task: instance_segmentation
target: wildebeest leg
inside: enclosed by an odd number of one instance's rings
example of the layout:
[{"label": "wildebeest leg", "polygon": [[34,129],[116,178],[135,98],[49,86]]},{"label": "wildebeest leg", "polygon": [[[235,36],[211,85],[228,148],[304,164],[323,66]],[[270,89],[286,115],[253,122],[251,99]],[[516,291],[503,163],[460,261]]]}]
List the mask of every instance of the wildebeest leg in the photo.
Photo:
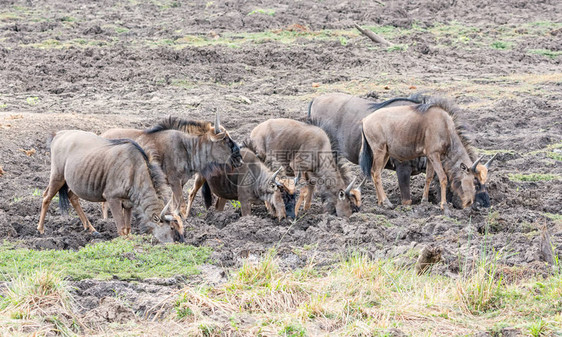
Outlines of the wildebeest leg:
[{"label": "wildebeest leg", "polygon": [[87,230],[91,233],[95,233],[96,229],[92,226],[90,222],[86,216],[79,202],[79,198],[76,194],[69,190],[68,194],[70,202],[73,207],[76,211],[83,225],[85,230]]},{"label": "wildebeest leg", "polygon": [[182,193],[182,185],[180,181],[175,179],[170,181],[169,182],[170,186],[172,190],[173,200],[173,209],[176,213],[178,210],[181,215],[183,219],[187,217],[187,207],[184,199]]},{"label": "wildebeest leg", "polygon": [[126,235],[125,222],[123,208],[121,200],[117,199],[109,199],[111,200],[107,200],[107,202],[114,218],[116,223],[117,231],[120,236]]},{"label": "wildebeest leg", "polygon": [[[295,217],[297,216],[300,209],[301,204],[304,202],[305,198],[308,199],[308,191],[309,193],[308,184],[310,184],[310,178],[308,174],[304,173],[303,175],[308,185],[302,188],[301,189],[299,193],[299,197],[295,205]],[[295,188],[296,190],[296,185]]]},{"label": "wildebeest leg", "polygon": [[108,207],[106,203],[107,202],[103,202],[101,203],[102,213],[102,217],[105,221],[108,217]]},{"label": "wildebeest leg", "polygon": [[[440,208],[445,211],[446,216],[449,211],[447,205],[446,194],[447,188],[446,190],[447,184],[447,177],[444,171],[441,163],[439,153],[434,153],[426,157],[430,160],[434,170],[437,175],[439,179],[441,191],[441,197]],[[429,162],[428,167],[429,169]]]},{"label": "wildebeest leg", "polygon": [[65,182],[63,179],[59,180],[55,180],[51,179],[48,186],[44,192],[43,195],[41,210],[39,222],[37,228],[38,232],[44,235],[44,222],[47,211],[49,206],[52,199],[60,189],[64,186]]},{"label": "wildebeest leg", "polygon": [[412,167],[410,161],[404,162],[397,162],[396,169],[401,196],[403,206],[404,205],[411,205],[412,203],[410,191],[410,179],[412,171]]},{"label": "wildebeest leg", "polygon": [[428,202],[429,191],[430,189],[430,185],[434,177],[434,170],[432,162],[428,159],[426,166],[426,179],[423,192],[422,201],[423,203]]},{"label": "wildebeest leg", "polygon": [[216,203],[215,205],[215,209],[219,211],[223,211],[226,203],[226,199],[222,198],[218,198]]},{"label": "wildebeest leg", "polygon": [[130,234],[131,230],[131,224],[132,212],[132,208],[123,208],[124,226],[126,234],[126,235]]},{"label": "wildebeest leg", "polygon": [[388,154],[385,150],[373,149],[373,164],[371,172],[372,179],[376,188],[377,196],[379,205],[383,205],[387,208],[392,208],[393,204],[389,201],[384,191],[382,184],[382,177],[381,179],[382,170],[385,166],[389,158]]},{"label": "wildebeest leg", "polygon": [[243,202],[241,202],[241,212],[242,216],[247,216],[251,215],[251,203],[247,201]]},{"label": "wildebeest leg", "polygon": [[205,182],[205,180],[201,175],[197,174],[196,177],[194,184],[189,194],[188,199],[187,207],[185,217],[182,213],[182,217],[186,218],[190,213],[191,211],[192,205],[197,193],[201,187],[202,187]]},{"label": "wildebeest leg", "polygon": [[272,204],[268,201],[264,201],[266,208],[269,214],[273,216],[276,216],[275,211],[273,208]]},{"label": "wildebeest leg", "polygon": [[305,199],[304,204],[304,209],[305,211],[310,209],[311,207],[313,194],[314,194],[315,187],[315,183],[309,182],[309,183],[306,187]]}]

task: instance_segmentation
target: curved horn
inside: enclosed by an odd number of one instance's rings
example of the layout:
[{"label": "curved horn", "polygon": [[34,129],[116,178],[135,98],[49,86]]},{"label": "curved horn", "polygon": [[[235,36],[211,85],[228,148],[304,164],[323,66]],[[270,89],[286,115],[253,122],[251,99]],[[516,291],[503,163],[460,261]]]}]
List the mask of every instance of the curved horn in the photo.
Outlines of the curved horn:
[{"label": "curved horn", "polygon": [[271,180],[273,182],[274,182],[277,176],[281,170],[281,167],[272,175]]},{"label": "curved horn", "polygon": [[215,133],[218,134],[220,133],[220,121],[219,114],[220,113],[216,112],[215,123],[214,127],[215,129]]},{"label": "curved horn", "polygon": [[361,190],[361,188],[364,184],[366,182],[367,178],[365,177],[360,183],[357,187],[358,190]]},{"label": "curved horn", "polygon": [[477,166],[484,156],[482,156],[476,160],[473,164],[471,168],[471,171],[475,173],[477,173],[476,168]]},{"label": "curved horn", "polygon": [[346,194],[349,194],[357,178],[358,177],[354,177],[350,184],[348,186],[345,191]]},{"label": "curved horn", "polygon": [[497,152],[490,160],[488,160],[484,166],[487,168],[485,169],[489,169],[490,164],[491,164],[498,154]]},{"label": "curved horn", "polygon": [[172,198],[170,198],[170,199],[160,214],[160,219],[163,219],[166,213],[172,202]]},{"label": "curved horn", "polygon": [[296,186],[301,177],[301,171],[298,171],[297,175],[294,179],[294,185]]}]

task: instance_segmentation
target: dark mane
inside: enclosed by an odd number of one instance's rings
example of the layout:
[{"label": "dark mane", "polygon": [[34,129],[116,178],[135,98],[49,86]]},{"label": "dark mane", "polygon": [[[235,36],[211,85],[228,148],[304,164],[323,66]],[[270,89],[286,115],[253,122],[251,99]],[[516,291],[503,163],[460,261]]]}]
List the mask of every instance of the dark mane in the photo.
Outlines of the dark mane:
[{"label": "dark mane", "polygon": [[202,135],[208,132],[211,128],[211,122],[202,121],[186,120],[176,117],[170,116],[158,124],[144,131],[146,134],[150,134],[166,130],[176,130],[195,135]]},{"label": "dark mane", "polygon": [[441,108],[451,116],[454,122],[456,131],[471,160],[474,161],[476,157],[475,151],[469,134],[469,130],[466,124],[462,119],[462,112],[458,106],[450,99],[438,96],[424,96],[424,102],[413,107],[415,110],[421,113],[427,112],[430,108],[435,107]]},{"label": "dark mane", "polygon": [[167,187],[165,176],[161,168],[156,156],[152,155],[150,152],[148,153],[136,142],[130,139],[107,139],[111,145],[116,145],[129,144],[133,146],[133,148],[140,152],[147,166],[151,179],[153,186],[156,191],[157,195],[161,197],[165,196],[166,192],[166,185]]},{"label": "dark mane", "polygon": [[255,154],[257,153],[255,146],[251,140],[252,139],[247,139],[242,142],[241,148],[245,148],[249,150]]},{"label": "dark mane", "polygon": [[369,104],[369,112],[373,112],[380,109],[385,107],[395,102],[400,101],[405,101],[415,103],[423,103],[425,98],[426,97],[421,94],[415,94],[408,97],[396,97],[380,103],[374,102]]}]

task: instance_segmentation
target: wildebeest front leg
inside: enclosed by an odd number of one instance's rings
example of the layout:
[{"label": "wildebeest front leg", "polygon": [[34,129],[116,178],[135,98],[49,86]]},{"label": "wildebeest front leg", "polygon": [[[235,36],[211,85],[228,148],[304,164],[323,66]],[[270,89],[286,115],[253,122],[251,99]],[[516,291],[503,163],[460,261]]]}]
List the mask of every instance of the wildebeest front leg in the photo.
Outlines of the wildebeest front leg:
[{"label": "wildebeest front leg", "polygon": [[197,174],[196,177],[194,184],[189,194],[188,198],[188,202],[185,216],[182,213],[182,217],[186,217],[191,213],[191,209],[195,198],[197,193],[201,187],[202,187],[205,182],[205,177],[204,179],[201,175]]},{"label": "wildebeest front leg", "polygon": [[371,176],[373,181],[376,188],[377,197],[379,205],[383,205],[387,208],[392,208],[393,204],[390,202],[385,193],[382,184],[382,179],[381,177],[383,168],[384,168],[389,158],[389,156],[386,150],[377,150],[373,149],[373,163],[371,171]]},{"label": "wildebeest front leg", "polygon": [[125,235],[127,235],[131,233],[131,224],[132,212],[132,208],[123,208],[124,225],[125,231]]},{"label": "wildebeest front leg", "polygon": [[76,211],[83,225],[84,229],[89,231],[91,233],[97,233],[96,229],[92,226],[90,222],[86,216],[79,202],[79,197],[71,191],[69,191],[68,194],[70,202],[73,207]]},{"label": "wildebeest front leg", "polygon": [[103,202],[101,203],[102,213],[102,219],[106,220],[108,217],[108,207],[106,203],[107,202]]},{"label": "wildebeest front leg", "polygon": [[215,205],[215,209],[218,211],[223,211],[226,203],[226,199],[222,198],[219,197]]},{"label": "wildebeest front leg", "polygon": [[122,203],[121,200],[117,199],[109,199],[111,200],[107,200],[107,202],[115,220],[118,234],[119,235],[121,236],[126,235],[126,229],[125,220]]},{"label": "wildebeest front leg", "polygon": [[430,185],[433,180],[434,174],[434,168],[432,163],[431,160],[428,160],[426,166],[426,179],[423,192],[422,201],[423,202],[428,202],[429,191],[430,189]]},{"label": "wildebeest front leg", "polygon": [[[432,154],[427,156],[432,165],[434,170],[437,175],[439,179],[441,191],[441,200],[440,205],[441,209],[445,211],[446,215],[449,211],[447,205],[446,194],[447,188],[446,190],[447,184],[447,177],[444,171],[441,163],[439,154]],[[428,184],[427,177],[426,179],[426,184]],[[428,168],[430,166],[428,161]]]},{"label": "wildebeest front leg", "polygon": [[187,207],[185,201],[183,197],[182,185],[180,181],[178,180],[173,180],[171,181],[170,182],[170,186],[172,190],[173,198],[173,209],[176,212],[180,211],[178,212],[181,214],[182,218],[186,218],[187,216]]},{"label": "wildebeest front leg", "polygon": [[410,189],[410,179],[412,171],[412,167],[410,161],[404,162],[397,162],[396,167],[396,171],[400,190],[401,194],[402,204],[405,205],[411,205],[412,203]]},{"label": "wildebeest front leg", "polygon": [[60,189],[65,183],[64,179],[60,181],[58,180],[51,180],[48,187],[46,189],[43,194],[41,210],[39,222],[37,228],[38,232],[44,235],[44,222],[47,211],[49,206],[52,199]]},{"label": "wildebeest front leg", "polygon": [[241,215],[243,216],[247,216],[251,215],[251,203],[247,201],[243,201],[245,202],[241,202]]}]

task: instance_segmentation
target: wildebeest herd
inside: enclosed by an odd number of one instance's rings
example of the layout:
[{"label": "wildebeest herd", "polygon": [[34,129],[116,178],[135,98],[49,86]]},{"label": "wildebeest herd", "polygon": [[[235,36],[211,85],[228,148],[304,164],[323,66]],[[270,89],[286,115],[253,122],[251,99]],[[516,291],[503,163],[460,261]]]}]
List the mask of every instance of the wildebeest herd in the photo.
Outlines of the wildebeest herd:
[{"label": "wildebeest herd", "polygon": [[[393,207],[382,188],[381,173],[383,168],[395,170],[399,181],[402,203],[408,205],[412,203],[409,188],[410,176],[426,171],[422,202],[428,202],[429,185],[436,173],[439,180],[441,209],[447,214],[447,201],[459,200],[458,207],[490,207],[490,200],[485,185],[492,158],[481,165],[482,156],[477,159],[456,107],[449,99],[418,94],[377,103],[350,95],[335,93],[317,97],[309,104],[306,122],[281,118],[268,120],[256,126],[240,147],[221,124],[217,113],[214,123],[170,117],[147,130],[121,129],[108,130],[99,136],[89,132],[74,130],[58,131],[51,141],[51,169],[50,182],[43,195],[38,231],[43,234],[45,217],[50,201],[58,192],[61,210],[66,211],[72,204],[86,230],[98,234],[80,206],[79,199],[102,203],[103,216],[107,217],[106,203],[114,217],[119,236],[131,233],[132,210],[137,213],[141,222],[162,242],[184,241],[183,222],[189,217],[196,194],[200,188],[207,209],[212,205],[213,195],[217,197],[215,208],[222,211],[227,200],[239,200],[242,216],[251,215],[251,203],[263,202],[271,215],[279,219],[297,217],[302,206],[305,211],[310,208],[315,195],[320,196],[326,211],[345,218],[361,209],[361,188],[369,177],[374,183],[379,206]],[[343,158],[353,164],[359,164],[365,178],[350,177],[348,165]],[[184,185],[193,176],[195,181],[186,204],[182,194]]]}]

